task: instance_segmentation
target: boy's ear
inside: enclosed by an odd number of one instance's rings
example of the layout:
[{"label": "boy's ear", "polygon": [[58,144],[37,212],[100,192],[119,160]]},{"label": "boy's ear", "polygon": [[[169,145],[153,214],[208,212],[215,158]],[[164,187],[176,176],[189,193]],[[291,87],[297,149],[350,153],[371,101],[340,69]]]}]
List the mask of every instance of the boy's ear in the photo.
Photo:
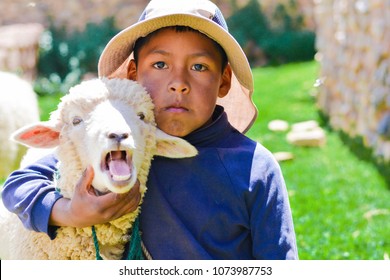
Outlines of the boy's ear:
[{"label": "boy's ear", "polygon": [[157,128],[156,131],[156,137],[157,147],[155,155],[161,156],[169,158],[182,158],[193,157],[197,155],[198,153],[197,149],[192,145],[183,139],[173,136],[169,135]]},{"label": "boy's ear", "polygon": [[137,79],[137,73],[136,64],[134,59],[131,59],[129,63],[128,62],[127,74],[127,78],[131,80],[136,81]]},{"label": "boy's ear", "polygon": [[219,90],[218,97],[221,98],[222,98],[227,95],[231,87],[232,74],[232,70],[230,64],[227,64],[222,74],[222,81]]},{"label": "boy's ear", "polygon": [[24,145],[29,147],[40,148],[52,148],[58,146],[59,142],[59,137],[60,133],[52,123],[48,122],[37,122],[39,123],[32,124],[28,126],[24,126],[16,131],[11,135],[11,139]]}]

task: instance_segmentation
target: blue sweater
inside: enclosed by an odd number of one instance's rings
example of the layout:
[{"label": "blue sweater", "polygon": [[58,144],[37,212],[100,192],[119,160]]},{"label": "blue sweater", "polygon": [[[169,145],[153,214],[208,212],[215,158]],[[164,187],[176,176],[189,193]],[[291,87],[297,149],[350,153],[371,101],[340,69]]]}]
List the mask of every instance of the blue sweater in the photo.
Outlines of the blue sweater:
[{"label": "blue sweater", "polygon": [[[142,207],[140,222],[143,241],[154,259],[298,259],[294,229],[287,192],[280,168],[270,152],[261,145],[251,140],[233,128],[229,123],[226,115],[221,107],[217,107],[214,123],[193,133],[184,138],[198,149],[199,155],[193,158],[182,159],[154,158],[147,183],[148,189]],[[5,183],[2,196],[5,206],[12,212],[16,213],[27,228],[49,234],[54,239],[56,228],[48,225],[51,208],[60,195],[55,189],[52,180],[57,159],[51,155],[42,159],[26,169],[13,172]]]}]

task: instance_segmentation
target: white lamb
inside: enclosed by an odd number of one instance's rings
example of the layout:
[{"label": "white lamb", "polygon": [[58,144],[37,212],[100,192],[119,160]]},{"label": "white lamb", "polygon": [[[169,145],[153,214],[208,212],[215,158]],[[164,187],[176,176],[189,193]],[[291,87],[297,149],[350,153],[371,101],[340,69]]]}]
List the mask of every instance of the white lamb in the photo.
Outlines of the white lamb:
[{"label": "white lamb", "polygon": [[19,165],[21,159],[26,150],[24,146],[18,144],[10,140],[11,134],[16,130],[28,124],[39,121],[39,112],[36,94],[33,90],[32,86],[26,81],[14,74],[0,71],[0,163],[0,178],[6,178],[12,170],[15,170]]},{"label": "white lamb", "polygon": [[[194,157],[198,151],[183,139],[167,135],[156,127],[153,110],[154,106],[150,97],[140,85],[130,80],[109,79],[97,79],[81,83],[71,89],[69,94],[63,97],[58,108],[51,116],[50,121],[38,123],[18,130],[14,135],[16,140],[31,147],[46,148],[57,146],[56,152],[59,160],[58,168],[60,175],[56,185],[65,198],[72,197],[76,183],[87,165],[92,165],[95,173],[92,185],[98,193],[114,192],[123,193],[128,192],[133,186],[138,178],[142,195],[146,192],[146,182],[152,158],[156,155],[173,158]],[[57,237],[51,241],[46,234],[25,230],[16,215],[12,214],[0,221],[0,235],[1,239],[0,259],[96,259],[96,250],[93,240],[91,227],[83,228],[61,227],[57,230]],[[129,231],[140,210],[139,206],[136,211],[106,224],[95,225],[100,251],[104,259],[120,259],[129,240]]]}]

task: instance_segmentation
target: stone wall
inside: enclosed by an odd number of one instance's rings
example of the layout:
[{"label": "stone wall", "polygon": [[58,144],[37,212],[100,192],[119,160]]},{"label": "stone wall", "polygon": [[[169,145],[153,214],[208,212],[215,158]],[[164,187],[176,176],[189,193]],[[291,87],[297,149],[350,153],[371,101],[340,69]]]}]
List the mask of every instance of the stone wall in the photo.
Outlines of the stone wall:
[{"label": "stone wall", "polygon": [[318,96],[318,104],[321,110],[329,117],[331,126],[337,130],[341,130],[352,137],[362,137],[365,145],[372,148],[377,156],[383,157],[386,161],[390,161],[390,0],[316,0],[315,14],[317,29],[317,39],[318,59],[321,65]]},{"label": "stone wall", "polygon": [[[5,25],[17,23],[40,23],[47,27],[51,19],[56,26],[64,26],[70,30],[83,28],[87,22],[99,23],[107,17],[115,17],[118,28],[123,28],[137,21],[139,16],[149,0],[71,0],[64,1],[54,0],[1,0],[0,19],[0,25]],[[235,9],[240,8],[247,4],[251,0],[211,0],[216,3],[226,17],[229,17]],[[313,25],[312,12],[313,0],[296,0],[300,7],[300,9],[306,16],[306,22],[309,27]],[[291,0],[258,0],[266,13],[271,14],[278,3],[287,3]]]},{"label": "stone wall", "polygon": [[38,56],[39,43],[40,37],[43,31],[43,25],[35,23],[31,23],[29,24],[15,24],[4,26],[0,26],[0,70],[3,71],[18,73],[27,80],[32,81],[36,78],[36,67]]},{"label": "stone wall", "polygon": [[148,0],[112,0],[108,1],[104,0],[69,0],[65,1],[51,0],[1,0],[2,8],[0,12],[0,25],[4,25],[16,23],[28,23],[33,22],[40,23],[47,27],[51,20],[55,26],[64,27],[69,30],[79,29],[82,30],[87,22],[99,23],[107,17],[115,17],[119,27],[123,27],[136,21]]}]

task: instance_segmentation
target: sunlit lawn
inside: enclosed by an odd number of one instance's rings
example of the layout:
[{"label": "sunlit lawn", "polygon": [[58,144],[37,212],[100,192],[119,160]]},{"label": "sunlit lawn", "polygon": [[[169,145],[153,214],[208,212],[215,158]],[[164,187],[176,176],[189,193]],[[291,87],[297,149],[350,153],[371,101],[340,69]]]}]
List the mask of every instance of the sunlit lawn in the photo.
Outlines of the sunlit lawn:
[{"label": "sunlit lawn", "polygon": [[390,255],[390,189],[371,162],[360,161],[342,142],[336,132],[327,131],[327,144],[320,148],[312,148],[294,147],[285,140],[286,133],[277,133],[269,131],[267,127],[269,121],[276,119],[283,119],[291,123],[313,119],[320,121],[313,95],[318,66],[315,62],[292,64],[274,68],[270,67],[254,69],[255,85],[255,91],[254,98],[259,110],[259,116],[253,128],[248,132],[249,136],[259,141],[273,152],[284,151],[292,152],[294,156],[293,160],[281,163],[289,193],[297,237],[300,259],[385,259]]}]

